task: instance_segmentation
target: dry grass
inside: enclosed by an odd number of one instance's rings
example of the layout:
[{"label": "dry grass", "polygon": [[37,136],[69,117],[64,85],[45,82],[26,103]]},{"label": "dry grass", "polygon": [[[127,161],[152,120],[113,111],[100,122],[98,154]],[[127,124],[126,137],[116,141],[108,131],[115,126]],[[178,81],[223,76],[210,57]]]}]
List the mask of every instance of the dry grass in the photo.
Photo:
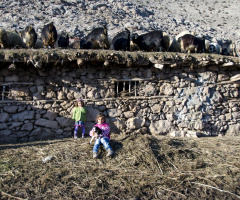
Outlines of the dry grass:
[{"label": "dry grass", "polygon": [[[240,138],[226,138],[228,137],[190,139],[182,138],[155,137],[148,135],[128,136],[113,135],[111,144],[116,154],[111,158],[106,158],[106,150],[100,149],[99,159],[92,159],[92,151],[93,143],[89,145],[90,138],[78,139],[69,139],[35,142],[28,143],[0,145],[0,178],[1,194],[0,199],[119,199],[240,199]],[[48,156],[52,156],[51,160],[45,163],[41,160]]]}]

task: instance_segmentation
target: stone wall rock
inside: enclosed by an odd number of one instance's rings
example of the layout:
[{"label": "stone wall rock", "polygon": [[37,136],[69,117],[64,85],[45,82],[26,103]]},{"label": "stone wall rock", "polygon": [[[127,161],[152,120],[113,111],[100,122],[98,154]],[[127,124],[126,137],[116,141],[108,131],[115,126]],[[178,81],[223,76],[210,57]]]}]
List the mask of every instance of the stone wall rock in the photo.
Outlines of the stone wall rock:
[{"label": "stone wall rock", "polygon": [[26,111],[18,113],[12,115],[12,119],[15,121],[23,121],[27,119],[34,119],[34,112],[32,111]]},{"label": "stone wall rock", "polygon": [[16,113],[18,109],[18,106],[4,106],[4,111],[8,113]]},{"label": "stone wall rock", "polygon": [[8,128],[6,127],[8,127],[6,123],[0,123],[0,130],[4,130]]},{"label": "stone wall rock", "polygon": [[22,131],[29,132],[33,130],[33,124],[31,123],[26,123],[28,124],[24,124],[21,129]]},{"label": "stone wall rock", "polygon": [[232,124],[234,125],[230,125],[226,133],[227,136],[240,136],[240,124]]},{"label": "stone wall rock", "polygon": [[173,124],[172,124],[167,120],[158,120],[160,121],[156,121],[152,122],[149,128],[150,132],[154,135],[167,135],[168,133],[173,131],[174,129]]},{"label": "stone wall rock", "polygon": [[164,83],[160,88],[160,92],[161,94],[169,96],[173,94],[174,93],[174,89],[172,85],[167,83]]},{"label": "stone wall rock", "polygon": [[39,118],[41,119],[36,120],[35,125],[42,126],[42,127],[46,127],[55,129],[58,128],[58,123],[59,122],[50,120]]},{"label": "stone wall rock", "polygon": [[113,117],[112,118],[121,116],[122,112],[121,110],[117,109],[109,109],[108,112],[107,111],[109,117]]},{"label": "stone wall rock", "polygon": [[7,122],[9,118],[10,115],[7,113],[3,112],[1,113],[0,114],[0,122]]},{"label": "stone wall rock", "polygon": [[128,129],[132,130],[139,129],[144,126],[145,122],[145,120],[142,116],[142,118],[134,117],[135,118],[131,118],[127,120],[126,124]]},{"label": "stone wall rock", "polygon": [[96,121],[96,116],[101,112],[96,108],[94,108],[90,106],[86,106],[87,110],[86,120],[89,121]]},{"label": "stone wall rock", "polygon": [[70,119],[65,117],[57,117],[56,120],[59,124],[61,127],[73,127],[74,123],[74,119],[73,121],[70,117]]},{"label": "stone wall rock", "polygon": [[[168,68],[158,69],[147,66],[132,66],[127,68],[120,66],[102,67],[102,65],[92,63],[84,65],[79,68],[75,65],[71,66],[46,64],[46,67],[39,69],[18,68],[14,71],[10,71],[6,66],[1,69],[0,79],[5,83],[13,85],[7,89],[16,91],[10,96],[4,95],[5,100],[0,101],[0,143],[23,142],[59,138],[72,137],[75,123],[72,119],[72,111],[75,105],[75,100],[80,98],[84,100],[87,113],[85,127],[87,135],[96,122],[96,116],[101,112],[105,114],[112,133],[121,134],[140,134],[167,135],[177,137],[194,137],[214,135],[225,135],[238,136],[240,128],[238,124],[240,120],[239,107],[239,86],[237,82],[231,82],[231,76],[238,74],[240,70],[234,67],[220,69],[214,65],[204,68],[196,68],[191,71],[190,66],[175,68]],[[24,74],[23,78],[18,74]],[[128,86],[131,85],[130,92]],[[81,134],[81,128],[78,133]]]}]

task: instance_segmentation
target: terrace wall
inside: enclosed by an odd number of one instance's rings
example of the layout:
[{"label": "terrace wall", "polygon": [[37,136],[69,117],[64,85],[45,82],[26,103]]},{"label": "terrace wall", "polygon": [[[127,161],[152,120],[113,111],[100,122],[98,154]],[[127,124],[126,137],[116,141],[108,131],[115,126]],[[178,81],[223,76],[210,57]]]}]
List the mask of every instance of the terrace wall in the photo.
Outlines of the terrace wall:
[{"label": "terrace wall", "polygon": [[195,137],[199,136],[238,135],[240,118],[239,107],[239,84],[231,78],[237,77],[240,72],[238,65],[211,65],[192,68],[192,63],[182,66],[165,65],[161,70],[151,65],[133,65],[129,66],[113,63],[106,66],[101,62],[89,62],[79,65],[73,61],[61,63],[43,63],[41,68],[31,67],[26,63],[20,62],[15,64],[14,71],[8,62],[1,62],[0,75],[1,98],[0,103],[0,143],[21,142],[59,138],[72,137],[74,122],[71,118],[76,99],[84,99],[86,108],[88,109],[86,127],[87,134],[95,122],[96,115],[100,112],[105,113],[113,133],[166,135]]}]

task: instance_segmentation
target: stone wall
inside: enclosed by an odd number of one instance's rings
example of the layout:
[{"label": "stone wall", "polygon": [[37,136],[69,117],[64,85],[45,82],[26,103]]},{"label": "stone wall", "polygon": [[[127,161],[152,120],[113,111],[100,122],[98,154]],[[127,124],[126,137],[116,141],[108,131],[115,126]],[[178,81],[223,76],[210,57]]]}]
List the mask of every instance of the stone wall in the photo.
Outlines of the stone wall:
[{"label": "stone wall", "polygon": [[0,103],[0,143],[21,142],[59,138],[72,137],[73,129],[72,110],[75,105],[75,100],[79,98],[84,99],[88,112],[86,126],[87,133],[95,122],[96,115],[100,112],[104,112],[111,127],[111,131],[115,133],[127,133],[180,136],[213,135],[238,134],[240,128],[238,124],[240,120],[239,105],[239,84],[231,78],[238,76],[240,71],[238,66],[204,66],[192,68],[191,64],[179,67],[167,66],[159,69],[150,64],[143,66],[138,65],[130,66],[114,64],[106,66],[101,62],[89,62],[79,66],[76,62],[67,62],[63,63],[43,63],[42,68],[35,68],[24,63],[15,63],[16,67],[12,71],[8,63],[1,63],[0,74],[0,84],[2,96]]}]

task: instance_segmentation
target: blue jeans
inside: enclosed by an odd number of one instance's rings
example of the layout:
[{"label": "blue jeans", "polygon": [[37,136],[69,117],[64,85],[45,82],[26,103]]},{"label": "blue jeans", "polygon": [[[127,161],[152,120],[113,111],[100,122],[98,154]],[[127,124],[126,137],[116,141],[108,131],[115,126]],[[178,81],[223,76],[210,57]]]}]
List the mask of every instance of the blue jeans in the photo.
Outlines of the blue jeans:
[{"label": "blue jeans", "polygon": [[82,135],[84,136],[85,133],[85,129],[84,122],[80,121],[75,122],[75,123],[74,127],[75,125],[74,133],[74,137],[77,137],[78,128],[81,127],[82,129]]},{"label": "blue jeans", "polygon": [[104,148],[107,150],[112,150],[112,149],[109,143],[110,142],[109,138],[98,138],[95,142],[93,149],[93,153],[94,152],[98,153],[98,150],[101,144],[103,144]]}]

